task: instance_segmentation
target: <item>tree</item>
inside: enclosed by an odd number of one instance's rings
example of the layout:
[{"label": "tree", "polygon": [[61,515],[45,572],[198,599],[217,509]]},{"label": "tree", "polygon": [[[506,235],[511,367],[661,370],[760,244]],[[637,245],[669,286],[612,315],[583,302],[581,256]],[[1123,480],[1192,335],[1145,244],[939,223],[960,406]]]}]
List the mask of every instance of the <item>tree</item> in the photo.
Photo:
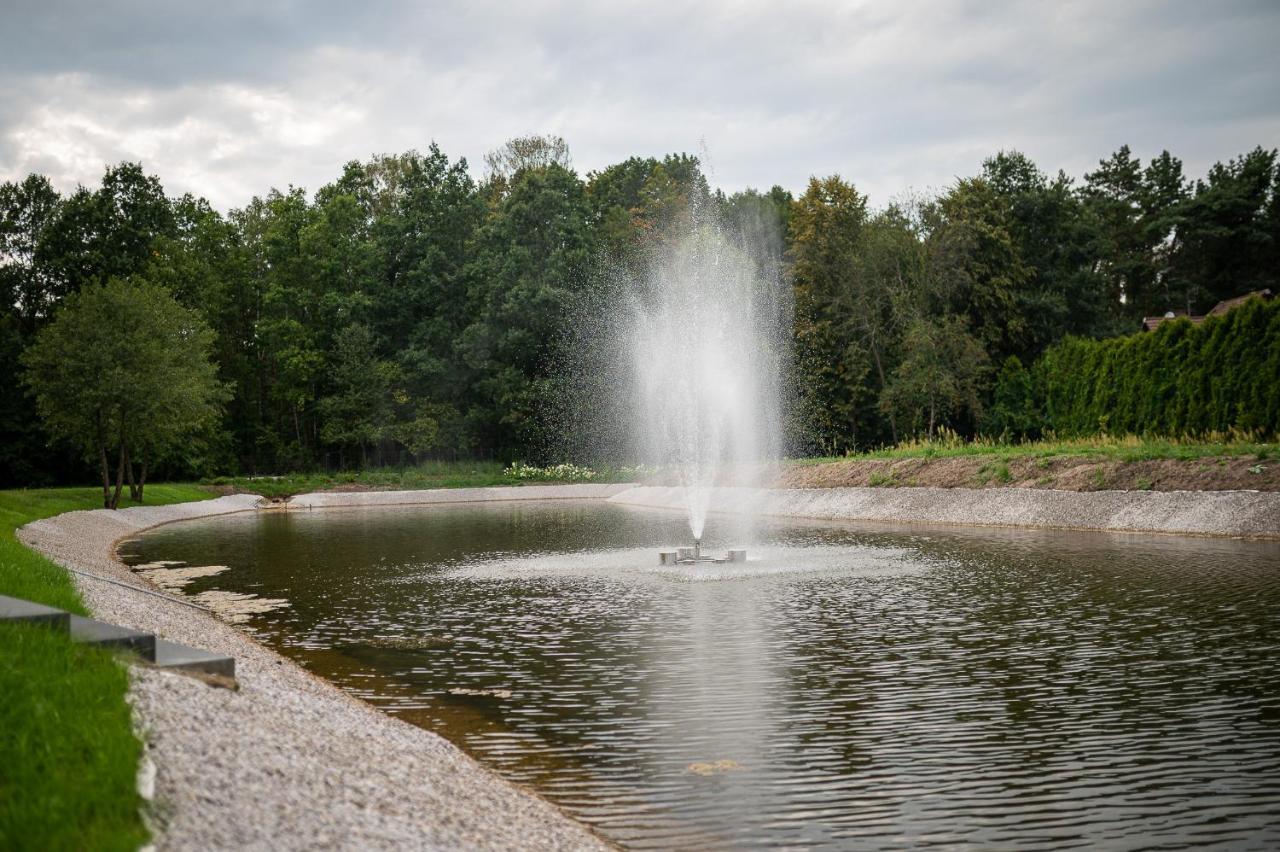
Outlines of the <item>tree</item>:
[{"label": "tree", "polygon": [[555,164],[545,168],[522,170],[477,237],[475,258],[469,270],[468,313],[472,320],[457,341],[458,352],[473,381],[470,392],[474,434],[495,451],[508,456],[534,449],[550,371],[550,345],[558,338],[574,294],[586,286],[593,252],[584,187],[575,174]]},{"label": "tree", "polygon": [[791,193],[780,186],[775,185],[768,193],[762,193],[750,188],[727,197],[720,193],[716,194],[722,220],[730,230],[742,235],[746,244],[756,247],[757,251],[778,252],[787,234],[794,202]]},{"label": "tree", "polygon": [[929,238],[937,245],[933,257],[945,259],[937,277],[942,286],[937,313],[953,313],[966,316],[970,329],[991,359],[1002,360],[1010,354],[1027,353],[1032,347],[1030,304],[1032,297],[1032,270],[1025,262],[1013,233],[1014,222],[1010,199],[985,178],[961,179],[936,205],[935,221]]},{"label": "tree", "polygon": [[1025,285],[1014,292],[1015,309],[1023,326],[1022,344],[1015,354],[1029,362],[1064,334],[1093,335],[1113,332],[1114,312],[1108,304],[1105,283],[1095,270],[1096,220],[1088,215],[1068,176],[1061,172],[1050,179],[1028,157],[1014,150],[997,154],[984,162],[982,176],[1007,207],[1005,226],[1029,275]]},{"label": "tree", "polygon": [[[32,174],[20,182],[0,183],[0,364],[16,364],[21,352],[37,329],[47,320],[60,294],[56,278],[38,256],[39,248],[52,221],[58,216],[62,201],[46,177]],[[37,421],[30,417],[30,404],[16,370],[0,370],[0,484],[29,484],[66,474],[66,463],[48,448]]]},{"label": "tree", "polygon": [[1144,312],[1160,313],[1177,308],[1185,308],[1189,313],[1196,298],[1196,288],[1193,283],[1176,274],[1174,268],[1180,248],[1186,202],[1189,195],[1189,187],[1183,175],[1182,161],[1163,150],[1160,156],[1152,159],[1144,172],[1140,199],[1143,212],[1142,224],[1145,240],[1152,253],[1152,262],[1157,286],[1151,303],[1144,307]]},{"label": "tree", "polygon": [[153,243],[158,236],[174,234],[174,221],[170,203],[157,177],[147,175],[140,164],[126,162],[106,169],[101,186],[93,192],[81,187],[61,205],[58,215],[49,225],[39,247],[37,257],[59,280],[59,295],[72,292],[90,282],[102,282],[111,277],[125,277],[143,272],[150,261]]},{"label": "tree", "polygon": [[1152,295],[1156,288],[1150,236],[1141,220],[1143,191],[1141,164],[1125,144],[1108,159],[1101,160],[1096,171],[1086,174],[1082,195],[1097,224],[1097,242],[1094,252],[1108,289],[1108,302],[1112,309],[1130,323],[1144,315],[1152,302]]},{"label": "tree", "polygon": [[1016,356],[1010,356],[1003,364],[997,377],[992,404],[983,417],[983,433],[1004,440],[1023,439],[1036,436],[1039,432],[1042,415],[1037,409],[1035,385],[1031,374]]},{"label": "tree", "polygon": [[255,376],[253,398],[261,425],[253,440],[252,467],[260,465],[298,467],[314,463],[318,429],[314,408],[325,363],[325,351],[319,319],[322,295],[313,276],[314,267],[305,249],[306,233],[321,215],[300,190],[292,187],[286,194],[274,190],[264,198],[255,198],[246,208],[232,214],[243,248],[247,275],[253,280],[251,347]]},{"label": "tree", "polygon": [[0,311],[13,312],[28,331],[34,330],[40,319],[46,316],[58,295],[55,282],[47,266],[37,258],[37,252],[50,225],[58,216],[62,200],[47,178],[33,173],[21,182],[6,182],[0,186],[0,269]]},{"label": "tree", "polygon": [[907,330],[903,344],[906,356],[895,371],[892,381],[882,396],[881,405],[884,409],[896,411],[900,422],[918,435],[922,431],[926,438],[932,438],[939,427],[966,412],[975,420],[982,415],[981,388],[987,371],[988,357],[980,344],[968,331],[963,317],[949,316],[939,321],[918,317]]},{"label": "tree", "polygon": [[[379,158],[364,166],[348,166],[348,173],[359,175],[360,185],[352,192],[368,210],[379,272],[369,284],[370,322],[388,353],[397,360],[405,392],[418,401],[453,402],[466,394],[468,373],[458,362],[454,344],[469,323],[466,271],[476,234],[487,212],[462,159],[452,163],[434,144],[425,156],[413,151],[401,156]],[[418,417],[412,406],[404,412],[414,421]]]},{"label": "tree", "polygon": [[683,153],[666,155],[662,159],[633,157],[587,176],[587,197],[591,212],[591,221],[602,247],[613,262],[638,274],[649,252],[669,238],[686,232],[692,207],[705,203],[710,196],[709,188],[697,157]]},{"label": "tree", "polygon": [[[165,288],[139,277],[127,280],[113,279],[102,285],[89,285],[66,299],[52,322],[44,328],[23,355],[27,381],[47,430],[56,438],[72,444],[100,467],[105,508],[117,508],[125,475],[135,461],[142,467],[136,490],[140,502],[148,467],[215,416],[226,394],[208,357],[214,335],[195,311],[179,305]],[[109,454],[117,455],[114,491],[111,486]]]},{"label": "tree", "polygon": [[855,319],[850,298],[867,218],[867,200],[855,187],[835,175],[822,179],[812,178],[804,194],[794,202],[790,220],[790,233],[795,306],[796,361],[814,442],[833,453],[856,447],[859,436],[857,412],[870,392],[865,380],[870,367],[865,348],[858,346],[852,325]]},{"label": "tree", "polygon": [[1227,163],[1217,163],[1210,169],[1206,180],[1196,182],[1193,194],[1180,205],[1177,251],[1172,260],[1174,280],[1202,312],[1218,301],[1280,283],[1280,273],[1271,261],[1276,256],[1274,212],[1277,204],[1275,193],[1280,180],[1276,151],[1259,148]]},{"label": "tree", "polygon": [[539,170],[554,166],[567,171],[572,171],[572,159],[567,142],[559,135],[547,134],[512,138],[503,145],[485,155],[484,159],[490,183],[499,188],[499,192],[505,191],[519,172],[529,169]]},{"label": "tree", "polygon": [[367,449],[387,438],[391,419],[391,386],[395,377],[394,365],[377,358],[373,334],[366,325],[354,324],[341,331],[338,335],[329,377],[333,392],[319,401],[322,421],[321,436],[327,443],[359,447],[362,465],[367,465]]}]

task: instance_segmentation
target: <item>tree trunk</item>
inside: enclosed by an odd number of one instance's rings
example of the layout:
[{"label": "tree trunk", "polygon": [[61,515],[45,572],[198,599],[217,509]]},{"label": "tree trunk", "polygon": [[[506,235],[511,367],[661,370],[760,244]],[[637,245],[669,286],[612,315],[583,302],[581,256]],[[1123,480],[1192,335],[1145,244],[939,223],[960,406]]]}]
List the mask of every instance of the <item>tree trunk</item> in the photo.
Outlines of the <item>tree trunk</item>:
[{"label": "tree trunk", "polygon": [[[886,377],[879,348],[873,335],[871,339],[871,349],[880,381],[880,388],[882,394],[887,386]],[[891,408],[888,413],[890,422],[892,440],[895,446],[898,444],[898,437],[896,427],[896,418],[894,413]]]},{"label": "tree trunk", "polygon": [[122,443],[118,459],[116,479],[114,491],[111,499],[109,508],[114,510],[117,509],[123,485],[125,464],[127,453],[124,444]]},{"label": "tree trunk", "polygon": [[100,462],[103,490],[103,507],[107,509],[113,508],[111,504],[110,489],[110,478],[106,444],[100,444]]},{"label": "tree trunk", "polygon": [[140,464],[140,475],[137,490],[137,502],[142,504],[144,496],[144,489],[147,476],[148,467],[145,455]]},{"label": "tree trunk", "polygon": [[140,501],[138,488],[135,482],[132,458],[126,454],[125,465],[127,480],[129,487],[131,501],[136,503]]}]

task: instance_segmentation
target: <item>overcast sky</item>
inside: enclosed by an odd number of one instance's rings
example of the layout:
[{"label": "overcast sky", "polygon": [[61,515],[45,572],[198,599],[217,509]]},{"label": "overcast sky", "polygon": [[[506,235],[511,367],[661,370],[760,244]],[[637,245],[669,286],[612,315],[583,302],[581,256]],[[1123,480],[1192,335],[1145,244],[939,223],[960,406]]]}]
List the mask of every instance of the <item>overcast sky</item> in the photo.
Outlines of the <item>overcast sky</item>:
[{"label": "overcast sky", "polygon": [[105,163],[140,159],[172,195],[191,190],[225,210],[275,186],[299,185],[313,191],[337,176],[344,161],[438,143],[451,158],[466,156],[478,177],[483,154],[516,134],[553,133],[565,136],[581,174],[631,156],[707,149],[714,184],[732,190],[778,184],[800,191],[811,174],[841,173],[880,204],[906,190],[930,191],[976,170],[984,157],[1000,149],[1022,149],[1047,170],[1079,175],[1123,143],[1147,158],[1168,147],[1198,177],[1211,163],[1259,146],[1280,147],[1280,1],[1138,2],[1123,0],[1096,2],[664,2],[319,2],[210,0],[194,3],[0,0],[0,181],[43,171],[63,190],[98,183]]}]

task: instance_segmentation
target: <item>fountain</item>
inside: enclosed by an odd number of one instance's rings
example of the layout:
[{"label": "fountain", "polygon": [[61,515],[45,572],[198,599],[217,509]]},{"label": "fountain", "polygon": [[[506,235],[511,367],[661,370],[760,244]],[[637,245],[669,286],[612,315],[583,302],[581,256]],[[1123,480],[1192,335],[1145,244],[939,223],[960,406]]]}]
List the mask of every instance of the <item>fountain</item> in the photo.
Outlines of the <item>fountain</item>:
[{"label": "fountain", "polygon": [[729,549],[724,557],[702,556],[700,540],[695,539],[694,547],[680,547],[673,550],[659,551],[659,565],[682,565],[740,563],[746,562],[746,549]]},{"label": "fountain", "polygon": [[643,274],[631,277],[622,291],[620,339],[629,357],[632,381],[622,385],[630,403],[640,405],[640,416],[631,417],[636,445],[647,463],[675,473],[683,491],[693,546],[661,552],[660,564],[691,565],[745,561],[745,550],[732,549],[722,558],[702,555],[702,540],[717,487],[758,485],[769,469],[768,462],[780,456],[782,443],[781,384],[789,348],[789,291],[779,277],[775,240],[726,226],[705,201],[696,205],[680,234],[651,252]]}]

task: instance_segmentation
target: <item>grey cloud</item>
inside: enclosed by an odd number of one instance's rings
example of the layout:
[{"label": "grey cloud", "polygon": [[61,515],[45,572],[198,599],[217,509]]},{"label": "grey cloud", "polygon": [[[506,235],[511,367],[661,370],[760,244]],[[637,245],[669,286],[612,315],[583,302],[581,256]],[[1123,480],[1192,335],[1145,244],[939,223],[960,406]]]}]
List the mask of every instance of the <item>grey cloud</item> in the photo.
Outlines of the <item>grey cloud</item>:
[{"label": "grey cloud", "polygon": [[252,194],[290,183],[316,188],[336,176],[344,160],[439,142],[449,155],[472,161],[515,133],[556,132],[566,137],[583,172],[629,156],[710,147],[717,182],[729,189],[778,183],[799,190],[810,174],[842,173],[870,192],[877,204],[910,187],[939,187],[978,168],[982,157],[1002,148],[1021,148],[1048,169],[1080,174],[1122,143],[1149,157],[1168,147],[1194,172],[1246,149],[1280,142],[1280,61],[1274,48],[1280,8],[1266,2],[1016,3],[611,3],[249,3],[234,1],[200,5],[22,3],[5,11],[0,46],[0,180],[41,168],[65,187],[96,181],[105,162],[140,157],[174,192],[195,190],[224,208],[245,203]]}]

